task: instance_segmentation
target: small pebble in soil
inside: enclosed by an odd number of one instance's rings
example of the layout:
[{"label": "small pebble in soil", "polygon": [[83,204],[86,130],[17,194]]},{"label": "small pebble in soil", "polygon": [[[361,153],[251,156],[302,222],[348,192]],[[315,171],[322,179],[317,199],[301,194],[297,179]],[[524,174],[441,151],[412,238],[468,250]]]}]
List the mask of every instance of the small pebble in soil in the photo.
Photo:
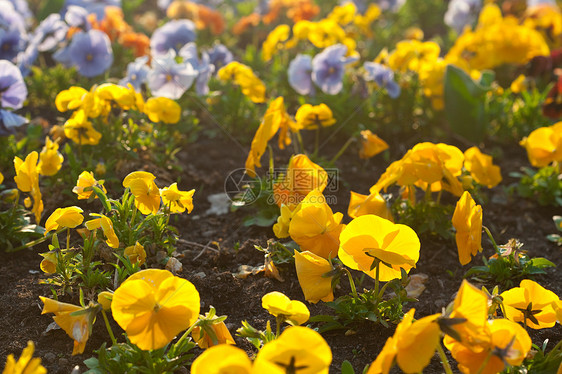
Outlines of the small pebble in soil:
[{"label": "small pebble in soil", "polygon": [[199,272],[197,273],[196,273],[192,276],[200,278],[205,278],[206,276],[207,275],[203,272]]},{"label": "small pebble in soil", "polygon": [[51,352],[47,352],[43,357],[44,361],[47,363],[53,363],[56,358],[55,354]]},{"label": "small pebble in soil", "polygon": [[58,360],[58,363],[59,367],[64,368],[68,366],[69,364],[69,363],[68,359],[67,359],[63,357]]}]

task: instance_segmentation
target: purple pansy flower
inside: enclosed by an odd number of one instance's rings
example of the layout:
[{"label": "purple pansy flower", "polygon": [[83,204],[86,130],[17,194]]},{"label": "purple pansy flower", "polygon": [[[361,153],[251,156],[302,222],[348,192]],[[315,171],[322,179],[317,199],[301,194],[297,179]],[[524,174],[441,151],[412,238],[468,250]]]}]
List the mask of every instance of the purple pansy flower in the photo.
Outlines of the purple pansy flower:
[{"label": "purple pansy flower", "polygon": [[389,95],[392,99],[397,98],[400,94],[401,89],[399,85],[394,81],[394,72],[389,68],[385,66],[378,63],[370,62],[365,62],[364,67],[366,71],[365,80],[368,81],[373,81],[381,87],[385,87]]},{"label": "purple pansy flower", "polygon": [[102,20],[105,16],[105,7],[110,6],[121,7],[121,0],[67,0],[65,4],[64,10],[66,10],[69,6],[74,5],[85,8],[87,10],[88,14],[95,13],[98,20]]},{"label": "purple pansy flower", "polygon": [[302,95],[314,94],[314,87],[312,83],[311,73],[312,71],[312,58],[308,55],[298,54],[290,63],[288,70],[288,77],[289,83],[293,89]]},{"label": "purple pansy flower", "polygon": [[25,77],[31,72],[31,67],[36,60],[38,56],[39,52],[35,44],[30,43],[24,51],[19,53],[16,60],[17,61],[17,65],[20,70],[22,75]]},{"label": "purple pansy flower", "polygon": [[64,18],[67,24],[72,27],[76,27],[81,28],[87,32],[91,27],[88,21],[88,12],[85,8],[78,6],[74,5],[70,5],[67,9]]},{"label": "purple pansy flower", "polygon": [[10,129],[21,125],[27,122],[25,118],[5,110],[2,108],[20,109],[27,97],[28,91],[20,71],[17,66],[6,60],[0,60],[0,104],[2,109],[0,109],[0,135],[4,135],[8,134]]},{"label": "purple pansy flower", "polygon": [[23,49],[25,45],[25,41],[22,37],[21,33],[16,29],[12,29],[8,30],[0,29],[0,59],[8,60],[13,61],[17,56]]},{"label": "purple pansy flower", "polygon": [[345,65],[358,59],[354,57],[345,57],[348,48],[342,44],[337,44],[326,48],[312,59],[312,81],[325,93],[333,95],[338,94],[343,87],[343,81],[342,83]]},{"label": "purple pansy flower", "polygon": [[210,64],[214,65],[217,70],[221,68],[229,63],[233,61],[233,54],[229,51],[227,47],[219,43],[215,45],[211,49],[207,51],[210,60]]},{"label": "purple pansy flower", "polygon": [[150,69],[147,64],[148,60],[148,56],[143,56],[138,58],[134,61],[128,64],[127,69],[127,76],[121,80],[120,80],[119,84],[126,87],[130,83],[137,92],[141,90],[141,85],[147,82],[148,72],[149,74]]},{"label": "purple pansy flower", "polygon": [[66,38],[68,27],[61,17],[58,13],[53,13],[43,20],[35,30],[32,38],[31,43],[37,46],[38,51],[42,52],[52,50],[61,42]]},{"label": "purple pansy flower", "polygon": [[151,90],[152,96],[160,96],[172,99],[179,99],[183,94],[193,83],[198,73],[194,69],[190,63],[177,63],[175,59],[176,55],[173,49],[163,56],[153,57],[152,62],[152,68],[148,75],[148,86]]},{"label": "purple pansy flower", "polygon": [[198,95],[205,95],[209,93],[208,83],[212,75],[215,70],[215,66],[210,63],[209,55],[203,51],[201,60],[198,60],[196,43],[189,43],[180,49],[179,54],[183,59],[183,61],[191,64],[198,74],[196,80],[196,91]]},{"label": "purple pansy flower", "polygon": [[24,102],[27,97],[28,92],[20,70],[12,62],[5,60],[0,60],[0,103],[2,108],[20,109],[23,105]]},{"label": "purple pansy flower", "polygon": [[113,54],[109,37],[104,32],[97,30],[91,30],[87,32],[80,32],[74,35],[68,49],[71,64],[77,67],[79,73],[84,76],[89,77],[100,75],[109,69],[113,61]]},{"label": "purple pansy flower", "polygon": [[452,0],[448,5],[447,13],[445,13],[444,20],[445,24],[455,29],[458,34],[462,32],[466,25],[469,25],[475,22],[482,6],[482,0]]},{"label": "purple pansy flower", "polygon": [[166,55],[171,48],[177,53],[185,44],[195,41],[196,36],[195,29],[195,25],[192,21],[183,19],[185,20],[175,20],[167,23],[154,31],[153,35],[152,35],[150,44],[152,55]]}]

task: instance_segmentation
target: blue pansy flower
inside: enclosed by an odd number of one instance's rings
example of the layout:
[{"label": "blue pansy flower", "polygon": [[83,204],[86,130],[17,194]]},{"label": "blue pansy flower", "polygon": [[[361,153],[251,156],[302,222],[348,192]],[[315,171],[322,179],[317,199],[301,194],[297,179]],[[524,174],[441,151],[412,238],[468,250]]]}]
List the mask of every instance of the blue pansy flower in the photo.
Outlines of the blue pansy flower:
[{"label": "blue pansy flower", "polygon": [[141,91],[142,84],[147,82],[148,72],[149,74],[150,69],[147,64],[148,60],[148,56],[143,56],[136,59],[132,62],[128,64],[127,69],[127,73],[126,77],[120,80],[119,85],[127,87],[128,84],[131,84],[136,92]]},{"label": "blue pansy flower", "polygon": [[372,62],[365,62],[364,67],[366,71],[365,78],[366,81],[374,81],[378,86],[386,88],[388,95],[392,98],[397,98],[400,94],[401,89],[399,85],[394,81],[394,72],[389,68],[385,66],[378,63]]},{"label": "blue pansy flower", "polygon": [[344,57],[347,52],[347,47],[342,44],[336,44],[326,48],[312,59],[312,81],[325,93],[333,95],[338,94],[343,87],[343,78],[345,65],[353,62],[358,59],[355,57]]},{"label": "blue pansy flower", "polygon": [[68,48],[68,52],[71,64],[76,67],[79,73],[84,76],[89,77],[100,75],[109,69],[113,61],[113,54],[109,37],[104,32],[97,30],[90,30],[87,32],[80,32],[74,35]]},{"label": "blue pansy flower", "polygon": [[183,19],[185,20],[177,20],[169,22],[155,30],[151,38],[150,45],[152,55],[166,55],[171,48],[177,53],[185,44],[195,41],[196,36],[195,25],[192,21]]},{"label": "blue pansy flower", "polygon": [[310,55],[299,54],[290,62],[288,70],[288,77],[289,83],[293,89],[302,95],[308,95],[314,93],[314,87],[311,76],[312,70],[312,60]]},{"label": "blue pansy flower", "polygon": [[165,56],[154,56],[152,60],[152,67],[148,75],[148,86],[153,96],[161,96],[176,100],[180,98],[186,90],[190,88],[198,74],[191,64],[186,62],[179,63],[175,61],[176,53],[171,49]]}]

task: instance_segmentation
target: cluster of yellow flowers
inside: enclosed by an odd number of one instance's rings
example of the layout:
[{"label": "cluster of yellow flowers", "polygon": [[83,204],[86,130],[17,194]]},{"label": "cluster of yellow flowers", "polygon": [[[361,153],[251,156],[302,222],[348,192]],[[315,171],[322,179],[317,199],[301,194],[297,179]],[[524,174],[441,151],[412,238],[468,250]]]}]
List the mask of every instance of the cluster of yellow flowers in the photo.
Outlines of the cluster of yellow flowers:
[{"label": "cluster of yellow flowers", "polygon": [[[415,198],[413,193],[416,186],[427,192],[439,192],[443,190],[448,191],[457,196],[461,195],[464,190],[463,183],[471,182],[471,179],[482,185],[492,188],[502,181],[500,168],[493,164],[492,157],[484,154],[476,147],[471,147],[463,153],[457,147],[441,143],[437,144],[426,142],[416,145],[405,154],[403,158],[390,164],[376,183],[371,187],[369,195],[361,195],[353,192],[349,207],[348,214],[352,217],[370,213],[386,217],[391,217],[384,200],[380,195],[380,191],[386,191],[389,186],[396,184],[402,187],[403,194],[413,202]],[[466,177],[459,179],[463,174],[463,168],[470,174],[470,178]]]},{"label": "cluster of yellow flowers", "polygon": [[251,68],[234,60],[222,68],[217,73],[217,75],[220,80],[227,81],[232,81],[241,87],[242,93],[255,103],[263,103],[265,100],[265,96],[266,88],[264,84],[254,73]]},{"label": "cluster of yellow flowers", "polygon": [[505,64],[523,64],[536,56],[542,56],[549,55],[549,47],[541,33],[535,30],[533,24],[529,23],[520,24],[516,18],[511,16],[503,17],[500,8],[494,4],[487,4],[480,13],[478,24],[474,30],[467,28],[457,40],[447,55],[447,60],[466,70],[475,69],[480,70],[493,68]]},{"label": "cluster of yellow flowers", "polygon": [[[57,109],[61,112],[73,110],[72,116],[64,124],[64,135],[76,143],[82,145],[97,145],[103,135],[94,128],[90,119],[101,117],[105,118],[110,114],[113,103],[123,110],[129,110],[133,109],[148,115],[151,121],[171,124],[179,122],[182,108],[174,101],[163,97],[150,98],[145,102],[141,94],[135,91],[131,85],[125,87],[109,83],[95,85],[88,91],[81,87],[73,86],[66,90],[61,91],[56,97],[55,102]],[[59,129],[55,128],[54,133]]]},{"label": "cluster of yellow flowers", "polygon": [[[300,130],[311,130],[331,126],[336,123],[331,110],[326,104],[320,104],[315,106],[308,104],[302,105],[297,111],[294,122],[286,111],[283,97],[279,97],[271,102],[258,129],[255,134],[251,144],[251,149],[246,160],[245,166],[247,174],[252,177],[256,176],[255,169],[262,166],[260,160],[265,152],[268,142],[279,132],[278,140],[279,148],[283,149],[292,143],[290,133],[298,134]],[[310,191],[304,192],[304,195]]]}]

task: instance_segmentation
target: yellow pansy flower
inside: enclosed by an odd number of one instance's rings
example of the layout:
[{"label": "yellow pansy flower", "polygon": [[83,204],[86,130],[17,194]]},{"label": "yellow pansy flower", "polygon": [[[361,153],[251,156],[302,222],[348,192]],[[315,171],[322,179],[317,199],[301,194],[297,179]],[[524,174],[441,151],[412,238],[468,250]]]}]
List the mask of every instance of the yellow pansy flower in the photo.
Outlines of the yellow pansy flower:
[{"label": "yellow pansy flower", "polygon": [[262,45],[262,56],[264,61],[270,61],[274,54],[279,50],[283,49],[283,43],[288,39],[290,31],[290,26],[283,24],[278,26],[273,30],[269,33],[266,39]]},{"label": "yellow pansy flower", "polygon": [[45,236],[49,231],[56,230],[62,227],[65,228],[74,228],[83,223],[84,218],[82,214],[83,210],[79,207],[75,206],[64,208],[57,208],[46,221],[45,226],[46,231]]},{"label": "yellow pansy flower", "polygon": [[195,191],[194,189],[187,191],[180,191],[177,187],[177,183],[174,183],[168,187],[162,189],[160,193],[162,199],[163,205],[169,208],[171,213],[183,213],[186,209],[189,214],[193,209],[193,195]]},{"label": "yellow pansy flower", "polygon": [[65,112],[69,110],[74,110],[78,108],[82,105],[82,97],[89,92],[84,88],[75,86],[71,86],[68,90],[64,90],[58,93],[55,99],[55,104],[57,108],[60,112]]},{"label": "yellow pansy flower", "polygon": [[471,147],[464,152],[464,166],[470,173],[476,182],[489,188],[492,188],[498,185],[502,181],[501,172],[499,166],[493,164],[492,157],[483,153],[476,147]]},{"label": "yellow pansy flower", "polygon": [[552,303],[560,300],[555,293],[544,288],[537,283],[529,279],[525,279],[520,282],[520,287],[516,287],[506,291],[500,295],[503,299],[503,303],[507,319],[516,322],[523,322],[529,327],[535,329],[550,328],[556,323],[557,317],[555,310],[553,308]]},{"label": "yellow pansy flower", "polygon": [[303,250],[312,252],[324,258],[334,258],[338,255],[339,241],[339,237],[345,225],[341,224],[343,214],[338,212],[334,213],[326,202],[325,198],[322,193],[317,190],[309,192],[300,204],[300,208],[293,214],[289,226],[289,235]]},{"label": "yellow pansy flower", "polygon": [[205,351],[193,361],[191,368],[191,374],[222,374],[226,373],[247,374],[257,373],[252,370],[252,363],[248,357],[244,350],[228,344],[223,344],[211,347]]},{"label": "yellow pansy flower", "polygon": [[282,318],[289,323],[293,325],[300,325],[306,322],[310,318],[310,313],[305,304],[297,300],[290,300],[287,296],[280,292],[275,291],[267,294],[262,297],[262,307],[275,317]]},{"label": "yellow pansy flower", "polygon": [[308,130],[317,129],[320,127],[327,127],[331,126],[336,123],[331,110],[326,104],[322,104],[314,106],[310,104],[303,104],[297,111],[295,117],[296,123],[299,128]]},{"label": "yellow pansy flower", "polygon": [[340,247],[338,256],[345,265],[353,269],[362,271],[371,277],[376,279],[376,270],[373,266],[375,260],[380,260],[378,279],[384,282],[401,277],[401,269],[408,273],[416,264],[419,258],[420,244],[418,236],[410,227],[399,224],[395,224],[388,220],[374,215],[363,215],[352,220],[340,234]]},{"label": "yellow pansy flower", "polygon": [[64,158],[60,152],[58,151],[59,147],[58,142],[54,142],[48,137],[46,137],[46,143],[39,156],[39,163],[37,167],[39,174],[47,176],[53,176],[61,169]]},{"label": "yellow pansy flower", "polygon": [[394,335],[387,340],[381,352],[376,359],[371,365],[367,374],[388,374],[395,361],[404,373],[416,373],[421,372],[430,362],[440,341],[441,332],[437,321],[439,314],[430,315],[414,322],[413,321],[415,309],[411,309],[403,318],[396,328]]},{"label": "yellow pansy flower", "polygon": [[99,217],[86,222],[85,225],[88,230],[95,230],[101,228],[103,232],[107,239],[106,242],[109,247],[114,248],[119,248],[119,240],[114,230],[113,226],[113,222],[109,218],[104,215],[93,213],[89,215],[96,217]]},{"label": "yellow pansy flower", "polygon": [[363,159],[370,158],[380,153],[389,148],[389,145],[383,140],[375,134],[374,134],[369,130],[362,130],[361,133],[361,145],[362,147],[359,153],[359,157]]},{"label": "yellow pansy flower", "polygon": [[375,192],[368,195],[364,195],[351,191],[351,195],[348,210],[348,215],[352,218],[356,218],[363,215],[371,214],[393,221],[392,213],[385,200],[379,192]]},{"label": "yellow pansy flower", "polygon": [[357,11],[357,8],[353,2],[349,2],[339,6],[335,6],[331,12],[325,18],[331,20],[342,26],[347,25],[353,21]]},{"label": "yellow pansy flower", "polygon": [[332,265],[326,259],[308,251],[300,252],[296,250],[294,256],[297,275],[299,282],[305,298],[308,302],[315,303],[321,300],[327,302],[334,300],[332,285],[332,278],[324,275],[333,270]]},{"label": "yellow pansy flower", "polygon": [[40,264],[40,267],[43,272],[47,274],[54,274],[56,271],[56,267],[58,262],[57,255],[54,251],[50,251],[42,254],[40,255],[44,258],[43,259]]},{"label": "yellow pansy flower", "polygon": [[64,129],[65,136],[77,144],[86,145],[97,145],[102,137],[102,134],[95,130],[91,122],[87,120],[85,112],[82,110],[77,110],[70,119],[65,122]]},{"label": "yellow pansy flower", "polygon": [[519,143],[526,149],[529,160],[532,165],[536,167],[544,167],[555,161],[562,162],[562,122],[559,122],[551,126],[542,127],[531,132],[528,137],[526,137]]},{"label": "yellow pansy flower", "polygon": [[179,333],[194,324],[199,316],[200,304],[199,294],[192,283],[184,279],[174,276],[168,270],[149,269],[139,271],[128,278],[114,293],[111,308],[114,319],[126,332],[131,342],[143,350],[153,350],[161,348],[167,344]]},{"label": "yellow pansy flower", "polygon": [[107,311],[111,310],[111,305],[113,297],[113,292],[103,291],[98,294],[98,295],[97,299],[98,303],[102,306],[103,310]]},{"label": "yellow pansy flower", "polygon": [[26,156],[25,161],[21,160],[18,156],[14,158],[14,164],[16,175],[13,180],[15,181],[19,190],[23,192],[31,192],[34,186],[38,186],[38,173],[37,168],[38,154],[35,150]]},{"label": "yellow pansy flower", "polygon": [[451,352],[453,358],[457,361],[459,370],[463,373],[470,374],[474,373],[491,374],[502,372],[507,364],[513,366],[520,366],[531,349],[532,342],[527,332],[520,325],[505,319],[494,319],[486,322],[489,339],[485,343],[474,345],[465,345],[453,340],[447,347]]},{"label": "yellow pansy flower", "polygon": [[124,251],[124,255],[128,257],[130,262],[132,263],[136,263],[140,266],[144,264],[147,256],[146,252],[143,246],[137,241],[135,245],[126,247]]},{"label": "yellow pansy flower", "polygon": [[152,97],[147,100],[144,106],[144,113],[148,115],[150,120],[156,123],[160,121],[169,124],[175,124],[180,120],[181,116],[181,109],[180,105],[173,100],[163,97]]},{"label": "yellow pansy flower", "polygon": [[295,205],[300,203],[308,193],[314,190],[323,191],[328,183],[328,174],[322,167],[311,161],[305,154],[299,154],[291,157],[285,176],[278,182],[273,185],[274,195],[275,202],[280,206],[283,204],[288,205]]},{"label": "yellow pansy flower", "polygon": [[107,102],[114,102],[120,107],[125,110],[128,110],[134,107],[136,102],[134,94],[126,87],[110,83],[104,83],[99,85],[95,91],[95,93],[98,98]]},{"label": "yellow pansy flower", "polygon": [[482,209],[480,205],[476,205],[469,192],[465,191],[457,203],[452,219],[453,226],[456,230],[455,237],[459,258],[461,265],[467,265],[473,256],[482,251],[481,241],[482,231]]},{"label": "yellow pansy flower", "polygon": [[158,187],[154,181],[155,177],[152,173],[141,171],[135,171],[126,176],[122,183],[125,188],[130,188],[131,193],[135,196],[135,205],[141,212],[141,213],[146,215],[151,213],[156,214],[160,207],[160,193]]},{"label": "yellow pansy flower", "polygon": [[[104,181],[102,180],[95,180],[93,172],[83,171],[79,176],[75,186],[71,192],[78,194],[77,199],[88,199],[93,193],[91,187],[96,186],[103,190],[104,193],[108,193],[103,185]],[[98,197],[94,194],[95,198]]]},{"label": "yellow pansy flower", "polygon": [[41,365],[41,358],[33,358],[32,359],[35,347],[33,341],[28,341],[27,347],[23,349],[22,353],[19,359],[16,361],[13,354],[7,356],[6,364],[2,374],[47,374],[47,369]]},{"label": "yellow pansy flower", "polygon": [[58,301],[40,296],[41,301],[45,304],[41,314],[50,313],[54,313],[53,321],[60,327],[74,340],[74,346],[72,355],[80,354],[84,352],[85,346],[88,339],[91,334],[92,327],[95,320],[95,316],[96,312],[95,307],[82,307],[66,303],[58,302]]},{"label": "yellow pansy flower", "polygon": [[294,326],[288,328],[275,340],[265,344],[256,357],[254,364],[254,373],[282,374],[291,373],[312,374],[328,374],[330,365],[332,360],[332,354],[329,346],[319,333],[306,327],[298,326]]}]

